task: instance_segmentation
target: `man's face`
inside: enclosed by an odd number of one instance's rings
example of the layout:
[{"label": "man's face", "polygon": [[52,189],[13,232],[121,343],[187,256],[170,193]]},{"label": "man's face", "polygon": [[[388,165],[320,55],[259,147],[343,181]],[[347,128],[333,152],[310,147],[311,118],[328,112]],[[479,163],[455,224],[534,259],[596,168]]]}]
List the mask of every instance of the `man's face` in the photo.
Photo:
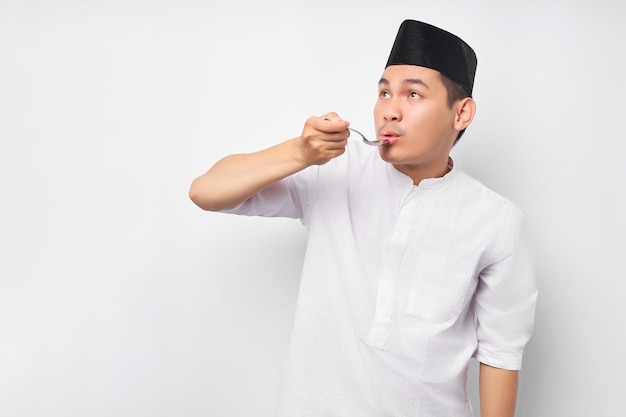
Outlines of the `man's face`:
[{"label": "man's face", "polygon": [[447,91],[443,83],[439,72],[428,68],[411,65],[394,65],[386,68],[379,83],[379,94],[374,110],[375,122],[378,139],[388,140],[391,144],[379,147],[380,154],[383,160],[393,164],[400,171],[416,179],[411,173],[417,169],[422,177],[445,175],[445,172],[438,172],[447,168],[448,155],[458,131],[454,129],[455,107],[449,108],[447,101]]}]

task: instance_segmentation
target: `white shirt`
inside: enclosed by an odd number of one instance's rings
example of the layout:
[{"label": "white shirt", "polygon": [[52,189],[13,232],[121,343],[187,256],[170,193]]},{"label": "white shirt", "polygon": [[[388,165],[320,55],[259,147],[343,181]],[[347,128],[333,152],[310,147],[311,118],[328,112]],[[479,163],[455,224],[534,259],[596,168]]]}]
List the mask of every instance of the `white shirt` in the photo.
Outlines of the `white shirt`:
[{"label": "white shirt", "polygon": [[322,166],[311,167],[270,187],[228,212],[243,214],[300,218],[308,229],[308,240],[292,336],[278,408],[279,417],[460,417],[473,416],[465,388],[468,365],[471,357],[491,366],[514,370],[521,367],[522,351],[531,334],[537,293],[522,214],[513,204],[451,165],[451,171],[442,178],[425,179],[416,187],[411,179],[381,159],[376,150],[351,141],[345,154]]}]

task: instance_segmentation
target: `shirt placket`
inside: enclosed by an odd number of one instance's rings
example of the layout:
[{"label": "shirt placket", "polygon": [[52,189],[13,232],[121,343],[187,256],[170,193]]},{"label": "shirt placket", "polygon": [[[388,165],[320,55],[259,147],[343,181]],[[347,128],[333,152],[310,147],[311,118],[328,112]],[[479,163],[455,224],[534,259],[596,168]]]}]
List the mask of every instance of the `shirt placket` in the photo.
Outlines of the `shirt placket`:
[{"label": "shirt placket", "polygon": [[381,273],[377,288],[377,299],[373,322],[368,337],[368,344],[379,349],[383,349],[388,336],[395,307],[394,303],[397,284],[403,259],[407,249],[412,224],[414,220],[417,206],[415,197],[418,190],[414,189],[407,197],[399,210],[399,214],[384,255]]}]

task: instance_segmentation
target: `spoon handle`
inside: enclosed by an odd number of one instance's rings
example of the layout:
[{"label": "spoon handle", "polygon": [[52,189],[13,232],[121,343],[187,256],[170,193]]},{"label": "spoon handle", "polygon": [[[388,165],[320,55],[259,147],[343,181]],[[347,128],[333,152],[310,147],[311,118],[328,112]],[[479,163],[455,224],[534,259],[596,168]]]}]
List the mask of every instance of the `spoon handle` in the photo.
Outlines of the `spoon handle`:
[{"label": "spoon handle", "polygon": [[379,146],[388,144],[388,142],[383,140],[379,140],[373,141],[367,139],[362,133],[357,130],[350,127],[348,129],[356,133],[362,137],[363,142],[369,145],[374,146]]}]

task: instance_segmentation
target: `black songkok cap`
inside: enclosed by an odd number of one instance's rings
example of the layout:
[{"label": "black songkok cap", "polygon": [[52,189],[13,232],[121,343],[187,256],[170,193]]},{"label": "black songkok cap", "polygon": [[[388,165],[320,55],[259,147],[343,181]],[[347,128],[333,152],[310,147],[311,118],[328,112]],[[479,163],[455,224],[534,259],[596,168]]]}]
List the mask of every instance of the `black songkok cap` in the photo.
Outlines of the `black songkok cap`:
[{"label": "black songkok cap", "polygon": [[472,48],[464,41],[453,34],[429,24],[413,20],[405,20],[400,26],[387,63],[386,67],[393,65],[415,65],[430,68],[438,71],[463,87],[471,97],[477,64],[477,57]]}]

